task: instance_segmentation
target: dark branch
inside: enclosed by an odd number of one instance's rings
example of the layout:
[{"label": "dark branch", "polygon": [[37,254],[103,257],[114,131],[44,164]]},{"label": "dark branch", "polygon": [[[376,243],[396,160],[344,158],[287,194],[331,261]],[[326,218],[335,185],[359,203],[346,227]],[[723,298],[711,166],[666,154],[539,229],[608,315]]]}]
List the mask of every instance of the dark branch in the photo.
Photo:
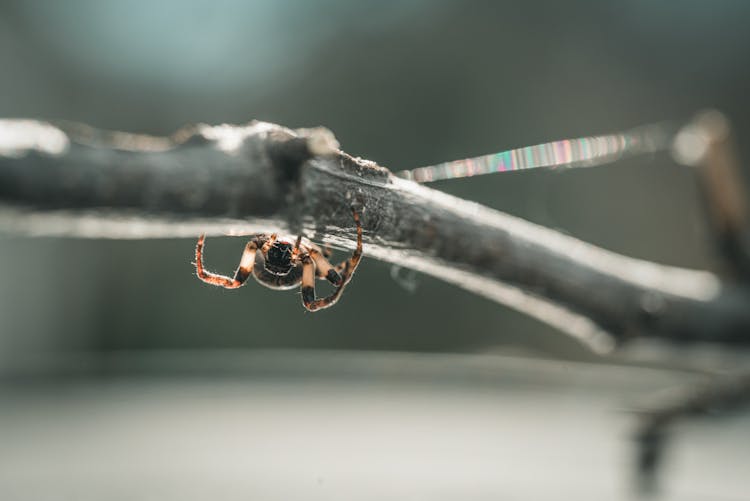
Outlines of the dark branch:
[{"label": "dark branch", "polygon": [[655,395],[654,402],[649,404],[640,413],[640,421],[634,437],[637,448],[637,468],[639,488],[646,493],[654,492],[657,487],[657,475],[665,453],[673,426],[678,421],[710,414],[714,414],[744,406],[750,401],[750,373],[745,370],[717,376],[697,386],[692,386],[678,390],[672,389]]},{"label": "dark branch", "polygon": [[607,350],[615,340],[641,335],[675,339],[746,343],[750,342],[750,290],[740,285],[721,281],[711,273],[667,267],[618,255],[534,224],[393,176],[387,169],[337,151],[332,136],[324,129],[294,131],[270,124],[254,123],[244,127],[193,127],[168,138],[152,138],[119,133],[106,133],[78,126],[26,122],[20,133],[18,121],[0,121],[0,200],[7,206],[0,214],[0,223],[7,230],[32,234],[127,238],[195,236],[203,231],[212,234],[241,234],[269,230],[304,231],[309,237],[348,249],[354,246],[350,206],[362,207],[367,256],[411,267],[527,313],[573,335],[597,350]]}]

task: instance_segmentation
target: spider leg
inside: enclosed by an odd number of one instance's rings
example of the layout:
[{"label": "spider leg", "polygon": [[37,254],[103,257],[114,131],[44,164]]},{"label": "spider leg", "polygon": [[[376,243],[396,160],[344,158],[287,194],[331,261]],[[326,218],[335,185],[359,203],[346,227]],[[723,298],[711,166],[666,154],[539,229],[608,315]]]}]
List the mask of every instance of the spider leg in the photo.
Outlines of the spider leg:
[{"label": "spider leg", "polygon": [[[314,250],[302,260],[303,264],[302,283],[301,290],[303,305],[311,312],[329,307],[337,302],[360,262],[362,255],[362,230],[359,216],[357,212],[353,210],[353,214],[357,230],[357,246],[352,256],[334,269],[321,253]],[[330,295],[323,298],[316,298],[315,289],[315,274],[319,262],[325,267],[326,278],[330,281],[336,280],[337,289]],[[332,270],[337,275],[330,275]],[[342,273],[337,272],[340,266]]]},{"label": "spider leg", "polygon": [[269,250],[273,245],[279,236],[275,233],[273,233],[267,238],[265,242],[263,242],[261,246],[261,250],[264,255],[266,255]]},{"label": "spider leg", "polygon": [[[327,245],[322,248],[317,245],[311,243],[306,246],[306,251],[314,261],[316,270],[315,277],[327,280],[335,286],[339,286],[342,280],[340,275],[327,259],[332,253],[331,248]],[[299,247],[301,242],[302,236],[300,235],[295,246],[295,250],[298,256],[300,252]]]},{"label": "spider leg", "polygon": [[302,242],[303,236],[300,234],[297,238],[295,242],[294,246],[292,250],[293,260],[297,260],[301,261],[300,255],[305,253],[304,252],[300,247]]},{"label": "spider leg", "polygon": [[320,278],[325,279],[335,286],[341,285],[342,281],[342,277],[324,256],[322,253],[312,248],[309,252],[310,256],[315,264],[316,276]]},{"label": "spider leg", "polygon": [[257,249],[259,244],[257,237],[247,243],[244,250],[238,267],[233,278],[213,273],[206,270],[203,265],[203,252],[205,239],[205,235],[201,235],[196,246],[196,259],[195,263],[197,276],[204,282],[229,289],[233,289],[242,286],[247,279],[252,273]]},{"label": "spider leg", "polygon": [[344,277],[344,282],[347,282],[356,269],[362,257],[362,231],[359,214],[353,209],[353,216],[355,221],[357,232],[357,246],[354,252],[350,258],[342,262],[335,267],[335,270]]}]

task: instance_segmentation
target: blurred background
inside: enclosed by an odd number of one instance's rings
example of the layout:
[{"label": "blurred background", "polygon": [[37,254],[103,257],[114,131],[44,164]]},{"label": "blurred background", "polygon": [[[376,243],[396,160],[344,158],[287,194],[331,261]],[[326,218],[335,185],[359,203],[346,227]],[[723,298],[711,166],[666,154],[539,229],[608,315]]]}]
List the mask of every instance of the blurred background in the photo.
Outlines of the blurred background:
[{"label": "blurred background", "polygon": [[[202,285],[192,274],[193,240],[109,241],[0,236],[3,276],[0,282],[0,498],[39,499],[56,492],[69,499],[329,499],[334,498],[485,499],[627,498],[633,494],[629,410],[654,392],[697,381],[696,367],[717,370],[738,362],[719,350],[635,350],[627,361],[597,359],[573,341],[541,323],[429,277],[417,277],[417,290],[409,292],[392,278],[390,265],[366,259],[337,307],[312,315],[303,310],[297,292],[277,293],[251,283],[237,292]],[[750,3],[739,1],[630,2],[537,0],[524,2],[285,0],[0,1],[0,116],[67,119],[109,129],[165,135],[188,123],[242,123],[256,118],[293,127],[324,125],[334,131],[344,150],[396,170],[565,138],[616,131],[659,120],[685,120],[706,106],[727,112],[738,138],[750,137]],[[623,254],[680,266],[709,269],[717,266],[693,172],[675,165],[666,154],[595,169],[564,172],[533,171],[437,183],[434,187],[553,228]],[[750,488],[743,473],[750,465],[748,417],[733,416],[683,429],[666,469],[662,499],[746,499]],[[210,268],[227,273],[235,267],[245,241],[228,238],[211,240]]]}]

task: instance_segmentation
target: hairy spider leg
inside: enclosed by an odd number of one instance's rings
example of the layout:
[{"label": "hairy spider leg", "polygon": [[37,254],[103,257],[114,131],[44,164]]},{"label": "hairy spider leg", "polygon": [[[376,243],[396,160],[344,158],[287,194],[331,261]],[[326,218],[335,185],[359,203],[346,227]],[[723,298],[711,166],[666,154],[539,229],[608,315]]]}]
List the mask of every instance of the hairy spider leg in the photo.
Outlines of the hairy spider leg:
[{"label": "hairy spider leg", "polygon": [[337,265],[334,269],[343,276],[344,282],[348,282],[356,269],[362,257],[362,231],[359,214],[353,210],[353,214],[357,231],[357,247],[351,257]]},{"label": "hairy spider leg", "polygon": [[316,275],[318,278],[325,279],[332,283],[335,286],[339,286],[341,279],[341,277],[338,271],[332,266],[328,260],[332,254],[331,246],[325,245],[320,250],[313,249],[314,252],[311,252],[313,258],[316,263]]},{"label": "hairy spider leg", "polygon": [[[316,276],[321,279],[325,279],[335,286],[340,285],[342,280],[340,275],[327,259],[333,253],[330,247],[326,245],[322,249],[312,243],[308,248],[308,252],[312,258],[315,264]],[[300,234],[294,248],[295,256],[299,255],[299,248],[302,238]]]},{"label": "hairy spider leg", "polygon": [[325,257],[322,253],[315,249],[311,249],[309,253],[315,264],[316,276],[322,279],[325,279],[335,286],[341,285],[342,281],[342,277]]},{"label": "hairy spider leg", "polygon": [[304,253],[304,252],[300,250],[301,243],[303,238],[302,234],[300,234],[295,242],[294,246],[292,251],[293,261],[299,260],[300,263],[302,261],[301,260],[299,256]]},{"label": "hairy spider leg", "polygon": [[315,311],[329,307],[337,302],[358,266],[362,256],[362,229],[359,214],[354,210],[352,210],[357,230],[357,246],[351,257],[336,267],[336,270],[340,267],[342,271],[339,284],[332,294],[323,298],[316,298],[315,289],[316,261],[311,254],[303,257],[303,268],[301,292],[303,305],[309,311]]},{"label": "hairy spider leg", "polygon": [[[205,239],[205,235],[201,235],[196,246],[196,275],[204,282],[230,289],[234,289],[243,285],[252,273],[253,269],[260,236],[257,236],[247,243],[244,250],[238,267],[233,278],[213,273],[204,269],[203,262],[203,252]],[[265,247],[266,242],[262,245]]]}]

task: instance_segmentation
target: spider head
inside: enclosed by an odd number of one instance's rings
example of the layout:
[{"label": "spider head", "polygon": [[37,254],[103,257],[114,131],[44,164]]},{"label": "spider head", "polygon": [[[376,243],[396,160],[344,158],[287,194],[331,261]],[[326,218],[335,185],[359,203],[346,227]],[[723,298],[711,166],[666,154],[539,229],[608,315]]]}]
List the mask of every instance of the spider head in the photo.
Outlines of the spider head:
[{"label": "spider head", "polygon": [[283,276],[289,273],[293,266],[292,261],[293,249],[293,245],[287,242],[280,242],[276,241],[269,249],[265,256],[265,269],[275,275]]}]

